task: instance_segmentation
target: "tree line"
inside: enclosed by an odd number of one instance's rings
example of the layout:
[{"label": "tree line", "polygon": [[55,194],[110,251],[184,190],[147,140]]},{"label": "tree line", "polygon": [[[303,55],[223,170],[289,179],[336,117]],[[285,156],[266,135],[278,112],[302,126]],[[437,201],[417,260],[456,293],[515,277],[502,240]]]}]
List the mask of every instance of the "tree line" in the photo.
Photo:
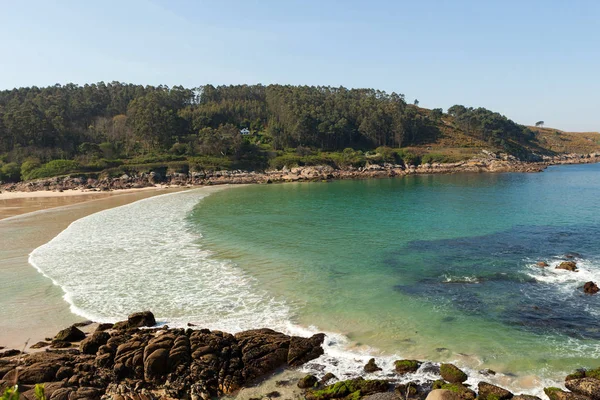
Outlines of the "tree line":
[{"label": "tree line", "polygon": [[[72,84],[38,87],[17,88],[0,92],[0,161],[5,169],[12,169],[10,180],[14,178],[16,169],[28,161],[33,166],[55,160],[74,160],[88,164],[104,160],[127,159],[152,155],[207,156],[246,160],[250,167],[260,167],[268,157],[290,148],[318,149],[324,151],[340,151],[347,148],[369,150],[384,146],[398,148],[433,141],[440,134],[439,123],[444,114],[440,108],[426,113],[414,105],[407,105],[403,95],[371,89],[348,89],[343,87],[272,85],[201,86],[196,88],[133,85],[118,82],[100,83],[83,86]],[[532,132],[500,115],[484,109],[468,109],[462,106],[454,106],[447,111],[466,133],[502,146],[508,141],[525,142],[532,139]],[[246,139],[239,134],[241,128],[247,128],[254,134]]]}]

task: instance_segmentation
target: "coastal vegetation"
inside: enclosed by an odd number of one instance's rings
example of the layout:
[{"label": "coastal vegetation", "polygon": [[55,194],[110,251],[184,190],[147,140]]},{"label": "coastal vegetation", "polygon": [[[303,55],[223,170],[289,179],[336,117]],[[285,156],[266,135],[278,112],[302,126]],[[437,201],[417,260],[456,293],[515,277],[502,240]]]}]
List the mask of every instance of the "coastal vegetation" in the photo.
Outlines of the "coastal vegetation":
[{"label": "coastal vegetation", "polygon": [[[457,104],[444,112],[439,108],[428,110],[406,102],[403,95],[371,89],[348,89],[343,87],[271,85],[203,86],[193,88],[137,85],[115,82],[101,83],[81,86],[73,84],[12,89],[0,92],[0,181],[13,182],[77,173],[116,176],[126,173],[149,172],[158,169],[180,172],[227,169],[261,170],[285,167],[327,165],[338,168],[390,163],[410,165],[458,161],[470,158],[484,149],[511,154],[522,160],[531,160],[541,155],[567,151],[570,139],[559,133],[557,139],[549,140],[547,129],[522,126],[499,114],[483,108],[470,108]],[[578,149],[595,150],[600,147],[596,138],[584,146],[578,141]],[[562,147],[553,143],[560,138]]]}]

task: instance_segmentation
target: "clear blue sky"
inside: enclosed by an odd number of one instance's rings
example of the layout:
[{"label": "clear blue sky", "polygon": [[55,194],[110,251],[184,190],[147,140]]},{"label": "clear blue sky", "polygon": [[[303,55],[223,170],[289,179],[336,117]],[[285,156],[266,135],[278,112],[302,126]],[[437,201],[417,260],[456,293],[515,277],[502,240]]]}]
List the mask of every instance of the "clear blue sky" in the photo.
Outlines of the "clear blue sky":
[{"label": "clear blue sky", "polygon": [[521,123],[530,124],[543,119],[547,126],[579,131],[600,130],[600,1],[570,0],[341,1],[283,0],[208,1],[158,0],[49,1],[45,0],[0,0],[0,89],[24,86],[119,81],[146,84],[182,85],[192,87],[204,84],[270,83],[369,87],[405,94],[408,101],[419,99],[421,106],[447,108],[452,105],[481,106],[500,112]]}]

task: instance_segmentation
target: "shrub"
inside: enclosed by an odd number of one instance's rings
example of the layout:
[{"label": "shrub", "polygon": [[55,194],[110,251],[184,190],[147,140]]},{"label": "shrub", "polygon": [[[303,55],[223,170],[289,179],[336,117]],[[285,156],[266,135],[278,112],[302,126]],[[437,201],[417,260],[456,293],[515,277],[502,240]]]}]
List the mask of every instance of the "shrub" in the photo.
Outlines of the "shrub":
[{"label": "shrub", "polygon": [[26,180],[36,179],[56,176],[63,175],[73,172],[77,171],[80,167],[76,161],[70,160],[53,160],[41,166],[30,171],[22,177]]},{"label": "shrub", "polygon": [[0,181],[16,182],[20,180],[21,170],[20,166],[16,163],[9,163],[2,166],[0,170]]},{"label": "shrub", "polygon": [[421,161],[419,156],[405,149],[399,149],[397,152],[398,158],[402,160],[405,165],[418,165]]},{"label": "shrub", "polygon": [[35,158],[28,158],[22,163],[21,168],[21,177],[26,180],[27,180],[31,172],[41,166],[39,159]]}]

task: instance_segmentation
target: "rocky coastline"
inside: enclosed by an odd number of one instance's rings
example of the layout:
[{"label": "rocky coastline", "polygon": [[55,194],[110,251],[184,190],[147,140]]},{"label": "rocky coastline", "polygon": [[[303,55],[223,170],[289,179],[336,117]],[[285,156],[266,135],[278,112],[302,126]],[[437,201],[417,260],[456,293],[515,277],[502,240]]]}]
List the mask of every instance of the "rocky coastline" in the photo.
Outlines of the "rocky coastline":
[{"label": "rocky coastline", "polygon": [[[150,311],[131,314],[127,320],[112,324],[95,324],[89,321],[68,327],[46,341],[33,344],[27,353],[12,349],[0,351],[0,393],[17,383],[23,399],[35,399],[35,385],[42,385],[47,400],[102,399],[128,400],[177,399],[207,400],[213,398],[236,395],[241,389],[288,369],[299,367],[323,354],[324,334],[316,334],[309,338],[287,335],[268,329],[256,329],[233,334],[194,327],[174,329],[167,326],[156,327],[156,320]],[[537,396],[515,394],[503,388],[481,380],[476,386],[467,384],[468,375],[453,364],[438,364],[413,360],[397,360],[385,376],[408,377],[418,372],[426,372],[437,379],[408,381],[398,385],[397,379],[366,379],[359,377],[341,380],[323,369],[321,376],[307,375],[296,381],[277,381],[277,387],[293,386],[300,393],[286,396],[311,400],[350,399],[387,400],[540,400]],[[543,388],[549,400],[600,400],[600,368],[593,370],[579,370],[566,377],[565,386],[568,391],[553,387]],[[382,370],[372,358],[364,367],[365,374]],[[252,400],[282,398],[280,391],[270,391]],[[496,372],[487,370],[484,375],[492,376]]]},{"label": "rocky coastline", "polygon": [[527,172],[541,172],[551,165],[595,163],[600,162],[600,153],[584,154],[567,154],[551,157],[543,157],[540,161],[532,162],[519,161],[512,156],[483,151],[480,157],[456,163],[427,163],[416,166],[395,164],[368,164],[364,167],[357,168],[351,167],[340,169],[329,166],[309,166],[268,170],[263,172],[236,170],[206,171],[191,171],[187,173],[169,172],[162,174],[158,172],[143,173],[136,175],[124,175],[117,177],[108,177],[100,175],[95,177],[74,174],[66,176],[0,185],[0,191],[15,192],[58,191],[72,190],[89,191],[105,191],[151,187],[159,185],[185,187],[190,186],[232,184],[263,184],[293,182],[328,181],[346,179],[363,179],[396,177],[419,174],[429,174]]}]

